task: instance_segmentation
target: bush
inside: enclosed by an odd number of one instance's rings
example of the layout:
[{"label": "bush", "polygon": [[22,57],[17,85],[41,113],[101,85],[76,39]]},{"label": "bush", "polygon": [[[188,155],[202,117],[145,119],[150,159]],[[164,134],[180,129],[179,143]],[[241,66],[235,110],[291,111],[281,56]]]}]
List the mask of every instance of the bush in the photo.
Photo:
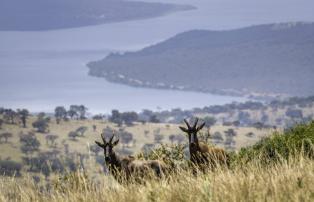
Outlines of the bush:
[{"label": "bush", "polygon": [[14,161],[8,160],[0,160],[0,175],[11,176],[19,176],[21,175],[20,172],[22,168],[22,166],[21,164]]},{"label": "bush", "polygon": [[163,160],[165,163],[173,168],[178,168],[182,163],[186,163],[186,154],[185,152],[186,146],[182,144],[174,145],[166,145],[162,144],[161,146],[146,152],[147,153],[142,153],[138,155],[139,160],[140,159],[159,160]]},{"label": "bush", "polygon": [[287,160],[291,157],[295,157],[301,154],[307,156],[305,157],[314,158],[314,120],[310,124],[300,124],[286,131],[282,134],[276,132],[271,136],[263,139],[254,145],[250,147],[241,149],[238,156],[238,160],[245,163],[251,161],[259,161],[263,164],[267,164],[283,160]]}]

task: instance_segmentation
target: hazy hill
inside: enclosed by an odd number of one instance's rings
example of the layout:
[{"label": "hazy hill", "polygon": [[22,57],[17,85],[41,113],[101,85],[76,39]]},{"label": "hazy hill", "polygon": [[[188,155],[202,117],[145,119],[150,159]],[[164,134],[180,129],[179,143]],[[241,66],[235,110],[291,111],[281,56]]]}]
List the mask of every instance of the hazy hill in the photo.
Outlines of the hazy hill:
[{"label": "hazy hill", "polygon": [[214,31],[196,30],[183,33],[163,42],[136,52],[131,52],[123,54],[112,54],[100,61],[89,63],[90,75],[104,77],[110,81],[136,86],[160,88],[172,88],[186,90],[235,94],[246,94],[254,92],[270,94],[274,93],[294,95],[310,95],[314,93],[314,23],[284,23],[255,26],[240,29],[224,31]]},{"label": "hazy hill", "polygon": [[157,3],[148,3],[137,1],[113,0],[29,0],[25,1],[15,0],[0,0],[0,30],[40,30],[55,29],[75,27],[122,21],[155,17],[176,11],[194,9],[194,7],[185,5],[180,5]]}]

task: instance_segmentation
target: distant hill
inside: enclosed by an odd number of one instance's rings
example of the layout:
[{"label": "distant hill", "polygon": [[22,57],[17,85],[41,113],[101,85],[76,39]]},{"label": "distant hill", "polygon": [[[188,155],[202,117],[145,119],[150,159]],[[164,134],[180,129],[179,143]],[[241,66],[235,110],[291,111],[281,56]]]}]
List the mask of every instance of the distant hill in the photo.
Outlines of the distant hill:
[{"label": "distant hill", "polygon": [[136,52],[130,52],[123,54],[112,54],[100,61],[89,63],[90,75],[104,77],[109,81],[144,87],[163,88],[168,88],[225,94],[246,95],[254,93],[263,94],[310,95],[314,95],[314,23],[281,23],[255,26],[227,31],[214,31],[196,30],[183,33],[163,42]]},{"label": "distant hill", "polygon": [[195,9],[193,6],[157,3],[148,3],[137,1],[115,0],[21,0],[0,0],[0,31],[15,30],[21,31],[38,30],[45,30],[77,27],[104,23],[117,22],[129,20],[141,19],[155,17],[177,11]]}]

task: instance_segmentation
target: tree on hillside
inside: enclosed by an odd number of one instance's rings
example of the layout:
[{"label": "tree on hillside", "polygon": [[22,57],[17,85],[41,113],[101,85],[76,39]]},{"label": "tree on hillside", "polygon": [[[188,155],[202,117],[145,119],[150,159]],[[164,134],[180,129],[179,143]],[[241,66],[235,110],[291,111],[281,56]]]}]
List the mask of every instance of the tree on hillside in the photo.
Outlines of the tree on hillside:
[{"label": "tree on hillside", "polygon": [[93,132],[95,132],[97,128],[97,127],[98,126],[94,125],[91,127],[93,128]]},{"label": "tree on hillside", "polygon": [[94,144],[95,145],[90,146],[90,152],[91,150],[94,154],[95,152],[95,156],[98,156],[99,152],[103,151],[102,150],[100,146],[99,148],[99,146]]},{"label": "tree on hillside", "polygon": [[213,142],[216,143],[221,143],[223,140],[222,134],[221,133],[217,131],[217,132],[214,133],[211,138],[212,138]]},{"label": "tree on hillside", "polygon": [[256,135],[252,132],[249,132],[245,135],[250,138],[251,138],[255,136]]},{"label": "tree on hillside", "polygon": [[67,112],[67,114],[71,117],[69,118],[73,119],[75,119],[73,118],[78,116],[78,114],[75,110],[70,108]]},{"label": "tree on hillside", "polygon": [[125,131],[124,131],[119,134],[119,135],[121,142],[123,148],[124,148],[132,142],[133,138],[133,134]]},{"label": "tree on hillside", "polygon": [[87,108],[83,105],[71,105],[69,110],[68,113],[68,114],[71,118],[72,120],[75,116],[77,118],[75,119],[80,119],[82,120],[86,118],[86,116]]},{"label": "tree on hillside", "polygon": [[49,134],[45,136],[47,145],[51,146],[51,147],[55,146],[55,142],[58,137],[58,136],[53,134]]},{"label": "tree on hillside", "polygon": [[149,122],[154,123],[160,123],[160,121],[157,116],[157,115],[154,114],[150,117]]},{"label": "tree on hillside", "polygon": [[12,176],[17,177],[21,176],[22,164],[18,163],[14,161],[8,160],[0,160],[0,176]]},{"label": "tree on hillside", "polygon": [[0,120],[0,129],[2,129],[2,126],[4,121],[1,119]]},{"label": "tree on hillside", "polygon": [[207,127],[212,127],[214,125],[216,125],[214,124],[218,121],[213,117],[207,116],[203,119],[205,123],[206,128]]},{"label": "tree on hillside", "polygon": [[76,134],[77,132],[79,136],[80,135],[82,137],[83,137],[85,132],[86,132],[88,128],[85,126],[80,126],[80,127],[76,129]]},{"label": "tree on hillside", "polygon": [[70,131],[68,134],[68,136],[71,140],[76,141],[77,139],[76,138],[80,135],[78,133],[74,131]]},{"label": "tree on hillside", "polygon": [[4,121],[5,119],[7,123],[11,124],[15,124],[15,120],[18,116],[17,112],[13,111],[15,110],[9,109],[5,109],[4,112],[4,116],[3,114]]},{"label": "tree on hillside", "polygon": [[36,137],[33,133],[28,133],[30,134],[21,134],[20,137],[20,142],[22,143],[21,147],[21,151],[27,155],[32,154],[36,151],[39,151],[40,143]]},{"label": "tree on hillside", "polygon": [[164,138],[165,137],[161,134],[157,133],[155,134],[154,135],[154,140],[155,142],[160,144],[161,142]]},{"label": "tree on hillside", "polygon": [[5,133],[0,134],[0,143],[2,143],[2,139],[6,140],[5,141],[5,143],[8,143],[8,139],[13,137],[12,133],[7,132],[3,132]]},{"label": "tree on hillside", "polygon": [[136,112],[124,112],[123,114],[122,112],[121,118],[126,125],[132,125],[134,121],[135,122],[138,121],[138,116]]},{"label": "tree on hillside", "polygon": [[98,115],[95,115],[91,118],[94,120],[103,120],[105,116],[101,114],[96,114]]},{"label": "tree on hillside", "polygon": [[67,112],[65,108],[66,107],[61,106],[57,106],[55,109],[55,113],[56,123],[59,124],[62,119],[65,120],[67,116]]},{"label": "tree on hillside", "polygon": [[233,137],[237,135],[236,131],[234,129],[230,128],[226,131],[224,131],[224,132],[227,138],[228,137]]},{"label": "tree on hillside", "polygon": [[168,135],[170,136],[168,137],[172,145],[173,143],[174,145],[175,138],[176,140],[176,135],[174,134],[170,134],[172,135]]},{"label": "tree on hillside", "polygon": [[37,132],[43,133],[47,132],[47,130],[49,126],[49,124],[50,118],[48,117],[39,116],[37,120],[36,121],[32,123],[32,126],[37,129]]},{"label": "tree on hillside", "polygon": [[110,121],[117,124],[119,126],[121,126],[123,122],[121,115],[121,113],[117,110],[112,110],[111,116],[109,117],[109,121]]},{"label": "tree on hillside", "polygon": [[24,128],[26,128],[26,122],[29,115],[29,111],[26,109],[22,109],[21,111],[19,108],[17,112],[22,122]]}]

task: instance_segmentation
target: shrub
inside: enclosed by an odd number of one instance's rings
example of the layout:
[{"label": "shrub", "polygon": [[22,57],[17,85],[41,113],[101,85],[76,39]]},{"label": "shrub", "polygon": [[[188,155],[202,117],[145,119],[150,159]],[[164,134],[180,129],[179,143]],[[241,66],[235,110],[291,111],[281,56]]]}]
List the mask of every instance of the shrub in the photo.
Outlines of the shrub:
[{"label": "shrub", "polygon": [[21,164],[14,161],[8,160],[0,160],[0,175],[11,176],[19,176],[21,175],[20,172],[22,168],[22,166]]},{"label": "shrub", "polygon": [[300,124],[286,131],[282,134],[276,132],[269,137],[263,139],[254,145],[250,147],[246,148],[242,148],[239,153],[238,158],[241,162],[259,161],[263,164],[267,164],[283,160],[287,160],[291,157],[295,157],[301,154],[306,156],[310,158],[314,158],[314,120],[310,124]]},{"label": "shrub", "polygon": [[139,154],[137,158],[142,159],[159,160],[163,160],[165,163],[173,168],[178,168],[182,163],[187,162],[186,159],[185,151],[186,145],[181,144],[175,145],[168,145],[162,144],[161,146],[153,149],[144,153]]}]

